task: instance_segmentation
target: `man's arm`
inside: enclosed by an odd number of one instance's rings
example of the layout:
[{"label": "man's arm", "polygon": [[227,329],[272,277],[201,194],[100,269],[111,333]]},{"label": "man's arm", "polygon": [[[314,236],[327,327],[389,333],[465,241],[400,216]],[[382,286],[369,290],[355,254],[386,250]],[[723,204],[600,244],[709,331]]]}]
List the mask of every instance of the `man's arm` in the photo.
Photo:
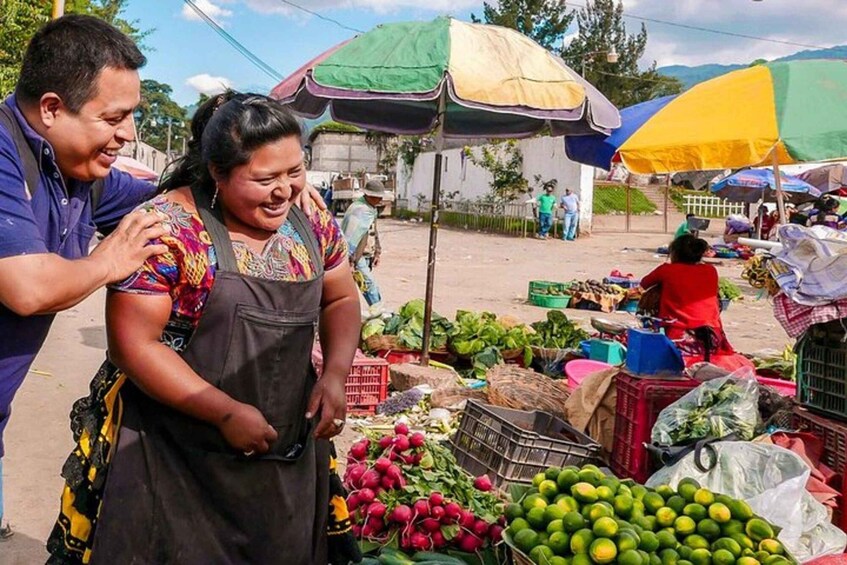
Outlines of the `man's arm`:
[{"label": "man's arm", "polygon": [[159,215],[151,212],[137,211],[125,217],[114,232],[97,246],[90,256],[74,260],[65,259],[54,253],[43,252],[10,256],[0,259],[0,303],[21,316],[26,316],[56,312],[76,305],[101,286],[122,280],[134,272],[148,257],[167,251],[166,245],[147,243],[164,235],[166,231],[161,225]]}]

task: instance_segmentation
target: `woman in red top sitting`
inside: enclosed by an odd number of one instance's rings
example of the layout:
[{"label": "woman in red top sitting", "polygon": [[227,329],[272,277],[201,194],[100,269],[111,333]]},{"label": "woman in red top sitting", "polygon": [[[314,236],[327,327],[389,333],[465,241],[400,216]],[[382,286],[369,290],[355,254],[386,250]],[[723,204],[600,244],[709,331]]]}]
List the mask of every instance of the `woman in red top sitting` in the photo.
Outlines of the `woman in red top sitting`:
[{"label": "woman in red top sitting", "polygon": [[728,341],[722,327],[718,294],[718,274],[715,267],[701,262],[703,256],[709,247],[707,241],[688,234],[677,238],[669,245],[670,262],[658,267],[641,280],[641,286],[646,289],[657,286],[660,293],[658,317],[667,320],[665,333],[681,350],[686,366],[705,360],[705,340],[709,340],[710,362],[732,371],[743,366],[752,366],[746,358],[735,353]]}]

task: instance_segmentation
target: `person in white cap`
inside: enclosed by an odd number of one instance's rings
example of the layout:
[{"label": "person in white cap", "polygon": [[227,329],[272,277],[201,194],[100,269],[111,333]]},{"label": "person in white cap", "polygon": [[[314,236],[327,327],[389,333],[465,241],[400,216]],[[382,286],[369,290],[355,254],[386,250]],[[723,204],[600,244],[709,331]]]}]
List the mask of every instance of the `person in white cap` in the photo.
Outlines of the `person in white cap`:
[{"label": "person in white cap", "polygon": [[[379,212],[378,207],[382,204],[385,194],[384,185],[378,180],[369,180],[363,190],[363,196],[355,201],[347,208],[341,225],[344,236],[348,244],[350,254],[349,258],[351,264],[354,268],[354,276],[369,307],[379,304],[382,298],[376,281],[373,275],[373,269],[378,265],[381,252],[376,222]],[[374,237],[374,248],[369,250],[369,236],[372,230]]]}]

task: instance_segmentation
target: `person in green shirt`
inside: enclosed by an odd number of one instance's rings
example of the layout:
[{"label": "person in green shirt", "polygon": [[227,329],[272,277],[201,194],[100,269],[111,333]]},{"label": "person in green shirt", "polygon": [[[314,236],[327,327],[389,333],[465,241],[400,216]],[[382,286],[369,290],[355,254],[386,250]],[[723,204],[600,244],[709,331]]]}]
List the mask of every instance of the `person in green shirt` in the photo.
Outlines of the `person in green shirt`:
[{"label": "person in green shirt", "polygon": [[680,224],[676,231],[674,235],[674,239],[676,239],[683,235],[691,233],[691,229],[689,225],[689,220],[695,217],[695,214],[691,213],[686,214],[685,220]]},{"label": "person in green shirt", "polygon": [[551,183],[544,186],[544,193],[537,197],[539,227],[537,235],[538,239],[547,239],[549,230],[551,229],[553,218],[553,213],[556,203],[556,199],[553,193],[554,187]]}]

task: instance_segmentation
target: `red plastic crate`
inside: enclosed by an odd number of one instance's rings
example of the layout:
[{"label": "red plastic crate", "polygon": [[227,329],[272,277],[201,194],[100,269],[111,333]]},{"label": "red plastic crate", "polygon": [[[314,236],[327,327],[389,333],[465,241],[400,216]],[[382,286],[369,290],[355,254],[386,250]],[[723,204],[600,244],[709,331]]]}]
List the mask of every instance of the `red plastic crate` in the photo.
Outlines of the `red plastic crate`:
[{"label": "red plastic crate", "polygon": [[644,483],[650,476],[652,468],[648,453],[643,444],[651,442],[651,432],[660,412],[701,383],[692,379],[663,379],[633,376],[625,372],[620,372],[615,376],[617,393],[614,442],[610,467],[618,478],[631,478],[637,482]]},{"label": "red plastic crate", "polygon": [[[388,398],[389,364],[385,359],[368,357],[357,351],[351,370],[347,378],[345,391],[346,393],[347,413],[355,415],[366,415],[375,413],[377,405]],[[322,372],[323,359],[319,346],[316,345],[312,353],[312,362],[319,376]]]},{"label": "red plastic crate", "polygon": [[817,415],[799,406],[794,408],[792,421],[793,425],[798,431],[811,433],[820,438],[823,442],[822,462],[838,475],[831,486],[841,492],[841,498],[833,516],[833,523],[843,530],[847,531],[847,481],[843,481],[847,473],[847,424],[823,416]]}]

